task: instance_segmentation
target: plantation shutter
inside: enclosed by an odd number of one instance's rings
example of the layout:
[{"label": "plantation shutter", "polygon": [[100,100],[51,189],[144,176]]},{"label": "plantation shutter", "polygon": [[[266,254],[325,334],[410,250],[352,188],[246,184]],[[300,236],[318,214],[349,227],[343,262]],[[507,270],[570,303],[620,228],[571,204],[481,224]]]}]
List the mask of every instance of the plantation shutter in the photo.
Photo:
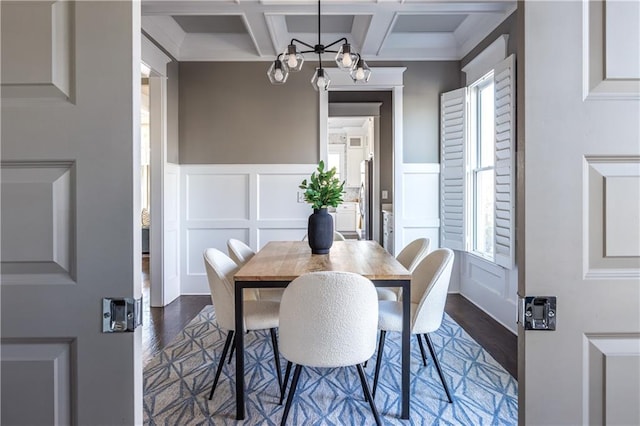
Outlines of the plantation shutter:
[{"label": "plantation shutter", "polygon": [[514,56],[511,55],[494,68],[495,100],[495,227],[495,263],[511,270],[515,262],[515,103],[515,67]]},{"label": "plantation shutter", "polygon": [[467,87],[441,94],[441,166],[440,189],[440,211],[441,223],[440,232],[441,236],[440,246],[456,250],[466,250],[465,198],[466,180],[466,109]]}]

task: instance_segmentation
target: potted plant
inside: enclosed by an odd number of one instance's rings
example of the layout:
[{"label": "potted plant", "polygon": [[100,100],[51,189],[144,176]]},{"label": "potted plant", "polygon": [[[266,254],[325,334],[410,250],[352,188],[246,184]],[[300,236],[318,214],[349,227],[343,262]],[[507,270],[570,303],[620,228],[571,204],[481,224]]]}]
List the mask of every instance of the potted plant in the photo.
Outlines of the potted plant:
[{"label": "potted plant", "polygon": [[328,213],[327,207],[336,207],[343,202],[342,196],[344,192],[344,188],[345,182],[339,180],[336,176],[335,166],[329,170],[325,170],[325,162],[321,160],[318,165],[317,170],[312,173],[308,182],[305,178],[299,186],[299,188],[304,190],[304,200],[310,204],[315,212],[309,216],[308,225],[308,242],[313,254],[327,254],[333,242],[333,238],[334,228],[333,219]]}]

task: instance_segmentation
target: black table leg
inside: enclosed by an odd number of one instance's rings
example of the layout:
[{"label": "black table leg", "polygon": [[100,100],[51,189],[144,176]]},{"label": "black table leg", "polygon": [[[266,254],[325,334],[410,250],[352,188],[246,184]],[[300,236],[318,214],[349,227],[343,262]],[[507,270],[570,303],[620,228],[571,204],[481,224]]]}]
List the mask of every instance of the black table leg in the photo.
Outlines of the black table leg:
[{"label": "black table leg", "polygon": [[410,326],[411,328],[410,307],[411,298],[410,291],[410,280],[402,281],[402,296],[403,320],[402,339],[402,377],[401,381],[402,385],[402,400],[401,419],[409,419],[410,407],[410,353],[411,349],[410,344]]},{"label": "black table leg", "polygon": [[236,410],[237,408],[236,417],[237,420],[245,420],[245,400],[244,377],[244,343],[243,320],[243,287],[241,282],[235,282],[235,329],[236,365]]}]

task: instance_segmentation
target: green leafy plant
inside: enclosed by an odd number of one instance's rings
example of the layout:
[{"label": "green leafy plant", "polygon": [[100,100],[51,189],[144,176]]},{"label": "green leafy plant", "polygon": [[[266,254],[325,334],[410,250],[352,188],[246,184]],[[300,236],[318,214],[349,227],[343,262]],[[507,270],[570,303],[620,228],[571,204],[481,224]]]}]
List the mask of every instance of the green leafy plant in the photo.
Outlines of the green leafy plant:
[{"label": "green leafy plant", "polygon": [[315,210],[331,206],[336,207],[343,202],[342,196],[344,189],[345,182],[339,180],[336,176],[336,168],[334,167],[329,170],[325,170],[324,161],[320,161],[316,170],[311,175],[308,182],[305,178],[299,186],[299,188],[305,190],[304,194],[304,198],[312,207]]}]

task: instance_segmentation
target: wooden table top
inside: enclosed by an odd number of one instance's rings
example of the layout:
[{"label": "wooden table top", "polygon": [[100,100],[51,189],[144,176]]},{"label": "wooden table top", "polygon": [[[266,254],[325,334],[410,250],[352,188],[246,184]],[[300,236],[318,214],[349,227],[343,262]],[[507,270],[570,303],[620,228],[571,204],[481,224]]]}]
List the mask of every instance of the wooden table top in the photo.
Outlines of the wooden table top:
[{"label": "wooden table top", "polygon": [[409,271],[375,241],[334,241],[329,254],[323,255],[313,255],[307,241],[276,241],[270,242],[264,247],[234,275],[235,281],[290,281],[307,272],[324,271],[341,271],[357,273],[372,280],[408,280],[412,277]]}]

